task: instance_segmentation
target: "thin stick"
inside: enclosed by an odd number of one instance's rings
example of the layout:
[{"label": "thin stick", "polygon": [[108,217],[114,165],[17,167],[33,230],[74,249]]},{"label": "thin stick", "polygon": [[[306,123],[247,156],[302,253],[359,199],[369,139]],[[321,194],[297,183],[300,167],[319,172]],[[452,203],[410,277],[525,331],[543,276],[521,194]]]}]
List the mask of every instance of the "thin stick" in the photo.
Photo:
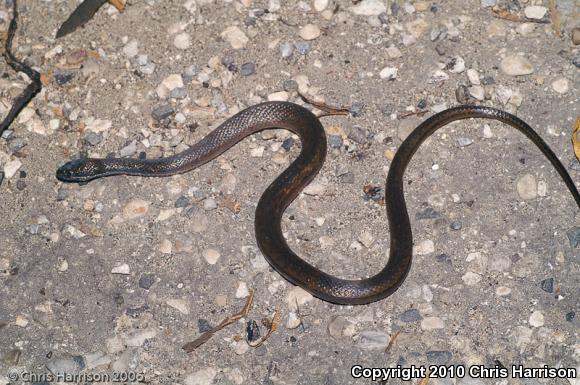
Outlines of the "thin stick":
[{"label": "thin stick", "polygon": [[237,321],[247,315],[252,306],[255,292],[255,290],[252,290],[248,299],[246,303],[241,311],[235,314],[224,319],[220,324],[213,328],[209,330],[193,341],[189,342],[182,346],[182,349],[186,351],[187,353],[191,352],[209,340],[215,333]]},{"label": "thin stick", "polygon": [[297,93],[302,100],[306,103],[311,105],[324,112],[317,117],[321,118],[320,117],[336,115],[348,115],[351,109],[344,107],[339,107],[331,106],[325,103],[316,102],[308,98],[301,93],[297,91]]}]

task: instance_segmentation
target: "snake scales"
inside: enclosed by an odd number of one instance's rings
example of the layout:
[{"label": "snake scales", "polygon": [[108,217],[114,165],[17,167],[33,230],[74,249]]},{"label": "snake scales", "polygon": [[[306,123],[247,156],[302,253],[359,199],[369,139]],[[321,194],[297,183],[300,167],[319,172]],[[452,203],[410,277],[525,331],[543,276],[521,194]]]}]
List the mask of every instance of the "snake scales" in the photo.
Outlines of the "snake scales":
[{"label": "snake scales", "polygon": [[326,155],[326,138],[324,130],[317,117],[301,106],[286,102],[267,102],[250,107],[233,116],[188,150],[170,157],[151,160],[125,159],[118,158],[100,159],[87,158],[70,161],[57,170],[57,179],[66,182],[85,182],[110,175],[167,176],[192,170],[213,159],[249,135],[267,128],[282,128],[290,130],[300,137],[302,144],[301,153],[282,174],[278,176],[262,195],[257,206],[255,220],[255,230],[258,246],[271,265],[289,281],[307,290],[317,297],[330,302],[342,304],[364,304],[380,300],[392,294],[404,281],[410,269],[412,258],[412,231],[404,197],[403,175],[407,166],[421,143],[438,129],[453,121],[471,118],[494,119],[514,127],[528,137],[543,153],[559,173],[580,208],[580,195],[567,171],[550,148],[530,126],[515,116],[503,111],[483,106],[462,106],[449,109],[434,115],[423,122],[407,137],[398,150],[390,166],[386,182],[385,197],[390,233],[390,255],[386,266],[374,276],[358,280],[346,280],[329,275],[303,260],[290,249],[282,234],[281,221],[284,211],[321,169]]}]

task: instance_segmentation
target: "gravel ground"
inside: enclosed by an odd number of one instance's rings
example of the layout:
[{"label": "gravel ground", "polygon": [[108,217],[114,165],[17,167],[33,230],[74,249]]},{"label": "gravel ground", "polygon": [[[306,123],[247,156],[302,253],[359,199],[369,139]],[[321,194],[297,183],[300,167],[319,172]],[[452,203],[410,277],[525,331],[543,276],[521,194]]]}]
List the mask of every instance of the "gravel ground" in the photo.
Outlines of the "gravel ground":
[{"label": "gravel ground", "polygon": [[[557,1],[561,36],[557,36],[545,2],[533,0],[500,1],[520,22],[493,17],[493,0],[396,2],[384,1],[132,0],[122,15],[107,3],[85,27],[57,41],[52,36],[79,2],[74,0],[19,1],[21,17],[14,52],[44,73],[45,87],[0,141],[0,169],[4,173],[0,187],[0,384],[27,382],[59,382],[48,373],[118,374],[120,379],[157,384],[273,384],[427,383],[418,378],[378,380],[352,378],[351,366],[386,368],[453,364],[446,379],[430,379],[429,384],[579,384],[578,379],[500,378],[501,368],[580,368],[578,332],[580,223],[576,204],[556,172],[533,144],[513,128],[489,121],[473,120],[451,124],[431,137],[417,153],[406,175],[406,195],[416,245],[413,267],[403,286],[388,299],[364,306],[339,306],[326,303],[291,285],[269,267],[255,245],[253,214],[262,190],[297,156],[301,142],[284,130],[257,133],[198,170],[170,178],[111,177],[81,185],[64,185],[54,178],[56,168],[76,155],[157,158],[185,150],[238,110],[267,99],[300,102],[296,90],[328,104],[351,106],[352,116],[323,118],[330,142],[327,160],[319,176],[286,212],[283,227],[290,246],[305,259],[333,275],[354,278],[373,274],[383,267],[390,245],[383,196],[385,177],[393,155],[407,134],[431,113],[465,102],[494,106],[515,113],[535,128],[565,164],[574,180],[580,180],[580,167],[570,145],[570,133],[579,114],[580,55],[577,1]],[[254,305],[248,314],[188,355],[180,347],[240,309],[255,288]],[[3,115],[26,81],[2,64],[0,111]],[[259,348],[250,347],[246,339],[265,334],[276,310],[281,317],[278,329]],[[11,1],[1,1],[0,28],[7,30]],[[477,368],[495,368],[489,379],[478,378]],[[86,377],[72,382],[96,382]]]}]

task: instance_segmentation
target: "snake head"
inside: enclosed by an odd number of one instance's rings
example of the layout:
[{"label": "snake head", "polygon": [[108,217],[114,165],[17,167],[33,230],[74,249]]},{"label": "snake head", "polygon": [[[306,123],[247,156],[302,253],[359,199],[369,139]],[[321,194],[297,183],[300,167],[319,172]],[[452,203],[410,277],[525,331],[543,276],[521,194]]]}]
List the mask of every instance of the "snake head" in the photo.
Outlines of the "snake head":
[{"label": "snake head", "polygon": [[63,165],[57,170],[56,175],[57,179],[63,182],[74,183],[88,182],[89,181],[96,178],[100,168],[98,162],[94,159],[84,158],[80,158],[68,162]]}]

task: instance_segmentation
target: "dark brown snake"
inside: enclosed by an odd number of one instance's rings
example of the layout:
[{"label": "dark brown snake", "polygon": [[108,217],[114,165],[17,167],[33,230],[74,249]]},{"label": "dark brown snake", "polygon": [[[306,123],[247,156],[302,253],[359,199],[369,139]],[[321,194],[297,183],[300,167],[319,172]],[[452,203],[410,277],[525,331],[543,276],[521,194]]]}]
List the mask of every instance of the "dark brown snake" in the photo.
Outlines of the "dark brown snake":
[{"label": "dark brown snake", "polygon": [[192,170],[215,158],[249,135],[268,128],[284,128],[298,135],[303,143],[299,157],[265,190],[257,206],[255,218],[255,232],[259,248],[272,266],[289,281],[303,288],[319,298],[333,303],[344,304],[365,304],[383,299],[395,292],[405,279],[411,267],[413,242],[411,227],[404,197],[403,175],[407,166],[421,143],[438,129],[453,121],[471,118],[481,118],[498,120],[515,128],[528,137],[542,152],[557,170],[580,208],[580,195],[567,171],[550,148],[532,128],[515,116],[500,110],[479,106],[462,106],[446,110],[434,115],[423,122],[407,137],[398,150],[390,166],[386,182],[385,197],[390,233],[390,255],[386,266],[374,276],[358,280],[345,280],[327,274],[303,260],[290,249],[282,234],[281,221],[284,211],[317,174],[323,165],[326,153],[326,138],[324,129],[317,117],[305,108],[288,102],[268,102],[250,107],[233,116],[188,150],[174,156],[151,160],[109,158],[105,159],[82,159],[70,161],[57,170],[57,179],[66,182],[85,182],[102,177],[121,174],[153,177],[174,175]]}]

